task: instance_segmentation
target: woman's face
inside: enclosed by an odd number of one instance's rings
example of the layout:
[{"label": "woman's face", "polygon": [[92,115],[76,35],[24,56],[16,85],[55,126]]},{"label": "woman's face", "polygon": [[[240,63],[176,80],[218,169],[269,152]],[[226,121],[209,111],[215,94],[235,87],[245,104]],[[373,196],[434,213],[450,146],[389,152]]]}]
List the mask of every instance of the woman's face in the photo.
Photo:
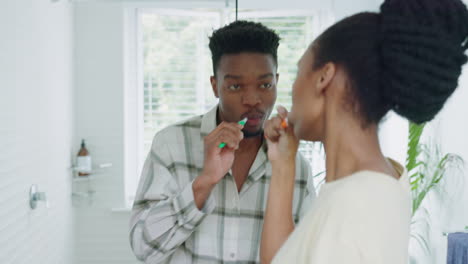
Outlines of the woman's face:
[{"label": "woman's face", "polygon": [[309,141],[321,141],[323,137],[324,125],[325,96],[323,90],[318,88],[321,76],[321,69],[313,70],[314,60],[314,49],[312,44],[305,52],[298,63],[298,73],[295,81],[293,85],[292,96],[292,107],[291,112],[288,117],[289,121],[294,127],[294,131],[298,138]]}]

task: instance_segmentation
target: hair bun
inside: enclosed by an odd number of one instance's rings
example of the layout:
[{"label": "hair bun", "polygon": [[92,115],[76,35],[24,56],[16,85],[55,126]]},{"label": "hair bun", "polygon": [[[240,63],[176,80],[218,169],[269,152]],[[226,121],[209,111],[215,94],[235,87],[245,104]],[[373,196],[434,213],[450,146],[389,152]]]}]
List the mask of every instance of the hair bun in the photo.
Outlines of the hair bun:
[{"label": "hair bun", "polygon": [[464,52],[468,47],[468,12],[465,5],[459,0],[386,0],[381,7],[381,40],[382,70],[381,83],[384,95],[391,104],[394,111],[414,122],[419,123],[431,120],[441,109],[448,98],[457,87],[463,64],[467,63],[467,57]]}]

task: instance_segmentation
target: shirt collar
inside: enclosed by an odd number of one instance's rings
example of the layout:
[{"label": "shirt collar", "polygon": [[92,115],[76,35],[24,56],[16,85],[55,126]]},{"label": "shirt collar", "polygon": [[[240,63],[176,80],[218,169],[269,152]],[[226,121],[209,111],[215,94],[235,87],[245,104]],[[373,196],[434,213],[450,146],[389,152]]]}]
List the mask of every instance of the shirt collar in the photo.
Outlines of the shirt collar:
[{"label": "shirt collar", "polygon": [[265,172],[267,161],[268,163],[267,152],[267,145],[266,140],[263,140],[262,144],[259,149],[253,164],[252,165],[249,171],[249,178],[252,178],[253,181],[257,181]]},{"label": "shirt collar", "polygon": [[204,115],[203,114],[201,125],[201,136],[204,137],[207,135],[216,128],[216,119],[218,107],[218,105],[216,105],[208,112]]}]

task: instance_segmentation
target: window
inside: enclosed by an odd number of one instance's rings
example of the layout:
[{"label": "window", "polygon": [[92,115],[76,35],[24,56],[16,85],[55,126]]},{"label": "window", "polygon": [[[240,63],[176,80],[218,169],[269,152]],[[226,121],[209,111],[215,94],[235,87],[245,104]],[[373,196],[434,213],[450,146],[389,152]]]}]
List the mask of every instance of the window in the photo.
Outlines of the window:
[{"label": "window", "polygon": [[[142,135],[139,142],[141,153],[138,153],[139,172],[150,148],[154,135],[161,129],[171,124],[205,112],[215,105],[217,101],[212,92],[209,77],[212,73],[211,56],[208,46],[208,38],[214,29],[234,20],[234,14],[224,9],[215,9],[205,10],[195,9],[191,10],[183,9],[150,9],[142,11],[136,16],[139,42],[136,48],[141,61],[137,64],[140,80],[138,89],[142,94],[139,112],[143,117],[143,125],[138,134]],[[310,12],[294,11],[269,11],[250,10],[239,12],[239,19],[243,19],[260,22],[276,31],[281,38],[278,54],[279,73],[278,94],[277,103],[285,106],[289,109],[291,105],[291,88],[297,72],[297,62],[304,51],[325,23],[321,17]],[[313,173],[317,174],[324,170],[323,151],[320,145],[302,142],[300,150],[312,163]]]},{"label": "window", "polygon": [[148,153],[155,133],[161,129],[173,123],[204,112],[216,104],[216,99],[212,94],[209,78],[212,72],[210,52],[208,48],[208,37],[214,28],[220,27],[220,14],[213,12],[193,12],[185,11],[171,12],[161,11],[144,12],[141,16],[143,58],[144,126],[144,153]]}]

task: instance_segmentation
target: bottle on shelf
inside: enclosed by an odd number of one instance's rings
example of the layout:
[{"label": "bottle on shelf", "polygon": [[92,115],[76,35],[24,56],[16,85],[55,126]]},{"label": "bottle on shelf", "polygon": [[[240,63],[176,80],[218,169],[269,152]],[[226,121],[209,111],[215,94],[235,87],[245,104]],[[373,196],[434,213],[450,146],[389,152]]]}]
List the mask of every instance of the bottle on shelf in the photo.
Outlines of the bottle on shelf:
[{"label": "bottle on shelf", "polygon": [[89,152],[86,147],[84,138],[83,140],[82,138],[81,147],[77,156],[77,166],[78,176],[89,176],[91,172],[92,168],[91,157]]}]

